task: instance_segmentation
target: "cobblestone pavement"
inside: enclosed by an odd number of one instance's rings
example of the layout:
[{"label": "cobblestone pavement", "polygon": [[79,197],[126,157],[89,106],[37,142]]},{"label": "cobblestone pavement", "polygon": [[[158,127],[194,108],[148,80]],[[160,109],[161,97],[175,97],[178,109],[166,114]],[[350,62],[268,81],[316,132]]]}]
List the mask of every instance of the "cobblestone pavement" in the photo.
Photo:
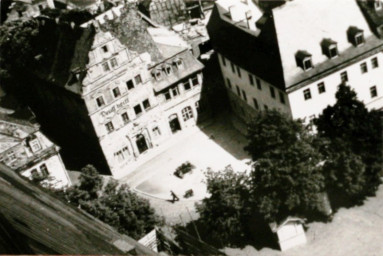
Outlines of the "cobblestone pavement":
[{"label": "cobblestone pavement", "polygon": [[342,208],[336,213],[331,223],[325,223],[315,222],[308,225],[309,228],[306,234],[309,242],[305,245],[283,252],[266,248],[259,251],[250,246],[241,250],[237,249],[227,249],[226,253],[231,256],[253,255],[266,256],[309,256],[313,255],[318,256],[379,256],[383,255],[383,185],[381,185],[376,197],[369,198],[365,201],[364,205],[355,207],[348,209]]}]

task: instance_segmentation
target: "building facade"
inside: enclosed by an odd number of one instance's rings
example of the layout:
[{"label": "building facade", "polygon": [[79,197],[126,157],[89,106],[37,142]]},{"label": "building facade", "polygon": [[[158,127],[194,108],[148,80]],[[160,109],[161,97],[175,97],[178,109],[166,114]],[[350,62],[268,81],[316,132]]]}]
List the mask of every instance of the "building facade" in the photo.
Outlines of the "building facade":
[{"label": "building facade", "polygon": [[43,186],[58,189],[70,186],[71,182],[67,172],[59,154],[59,147],[54,144],[45,136],[40,132],[38,124],[32,124],[31,122],[11,117],[5,114],[0,114],[0,161],[22,176],[37,182]]},{"label": "building facade", "polygon": [[259,110],[276,109],[289,115],[295,119],[299,118],[308,122],[319,115],[325,107],[336,102],[335,93],[339,84],[346,83],[357,93],[357,97],[370,109],[379,109],[383,107],[383,35],[379,29],[383,23],[382,1],[357,1],[353,0],[325,1],[304,0],[280,1],[276,5],[269,6],[262,1],[218,0],[208,25],[208,30],[213,47],[218,53],[222,73],[234,113],[246,122]]},{"label": "building facade", "polygon": [[[85,137],[89,138],[81,144],[97,143],[93,148],[81,150],[74,149],[81,158],[100,150],[102,157],[91,156],[98,159],[89,160],[89,164],[102,160],[107,167],[106,173],[119,177],[127,175],[140,163],[142,164],[148,152],[152,152],[176,133],[196,125],[201,111],[202,70],[204,66],[191,54],[191,47],[178,35],[163,27],[154,25],[148,18],[141,15],[133,5],[121,5],[111,9],[76,28],[66,26],[63,33],[70,33],[69,39],[64,39],[71,48],[63,53],[62,58],[51,62],[66,67],[65,74],[57,72],[57,79],[51,79],[52,86],[35,85],[38,97],[42,99],[38,104],[39,108],[37,115],[42,115],[46,121],[59,111],[63,118],[68,118],[68,121],[59,123],[67,128],[60,127],[61,130],[79,139],[78,144]],[[66,37],[58,34],[53,51],[60,52],[56,47],[61,47],[59,41]],[[57,21],[45,20],[44,27]],[[56,106],[61,109],[50,112]],[[74,144],[76,139],[70,139]],[[70,53],[70,57],[64,55]]]}]

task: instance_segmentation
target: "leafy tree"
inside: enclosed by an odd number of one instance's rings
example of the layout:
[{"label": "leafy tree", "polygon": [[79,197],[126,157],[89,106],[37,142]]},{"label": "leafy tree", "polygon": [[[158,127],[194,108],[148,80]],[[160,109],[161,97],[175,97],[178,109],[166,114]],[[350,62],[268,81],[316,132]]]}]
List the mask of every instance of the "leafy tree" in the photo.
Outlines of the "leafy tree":
[{"label": "leafy tree", "polygon": [[93,166],[89,165],[83,168],[79,179],[80,184],[72,187],[64,192],[64,196],[74,206],[79,207],[100,220],[114,227],[121,233],[126,234],[136,239],[140,238],[153,229],[155,225],[159,225],[163,222],[154,212],[148,201],[139,197],[128,189],[127,185],[119,185],[117,181],[111,180],[103,187],[103,179]]},{"label": "leafy tree", "polygon": [[198,211],[200,215],[200,220],[202,224],[209,232],[210,239],[217,241],[217,244],[221,244],[229,245],[236,244],[244,239],[247,225],[252,212],[248,198],[250,190],[249,185],[249,177],[244,173],[235,173],[231,168],[227,168],[223,171],[219,172],[208,171],[206,176],[207,178],[207,189],[210,195],[210,197],[203,199],[201,203],[196,205]]},{"label": "leafy tree", "polygon": [[307,217],[310,212],[319,210],[322,203],[322,194],[325,188],[324,179],[319,164],[322,158],[315,145],[315,137],[309,134],[305,126],[298,120],[293,120],[289,117],[274,110],[261,113],[248,125],[248,134],[249,144],[245,148],[251,155],[254,161],[251,175],[251,198],[264,218],[270,221],[280,220],[290,215],[302,215]]},{"label": "leafy tree", "polygon": [[[334,177],[327,177],[333,185],[338,188],[349,188],[344,191],[354,197],[357,190],[350,188],[355,187],[364,187],[364,191],[358,190],[361,196],[374,193],[379,185],[383,165],[382,158],[383,141],[382,134],[382,112],[374,110],[369,112],[362,101],[357,100],[356,93],[348,86],[341,84],[338,89],[336,96],[337,101],[335,105],[326,107],[323,112],[314,122],[317,127],[318,135],[322,138],[327,138],[331,143],[330,150],[323,151],[322,153],[327,155],[331,167],[346,165],[347,172],[343,174],[340,170],[336,172],[330,172]],[[350,152],[356,159],[351,169],[347,167],[351,157]],[[345,157],[348,153],[347,162]],[[339,184],[334,184],[337,180]],[[348,181],[348,185],[343,183]],[[364,168],[361,161],[365,164]]]}]

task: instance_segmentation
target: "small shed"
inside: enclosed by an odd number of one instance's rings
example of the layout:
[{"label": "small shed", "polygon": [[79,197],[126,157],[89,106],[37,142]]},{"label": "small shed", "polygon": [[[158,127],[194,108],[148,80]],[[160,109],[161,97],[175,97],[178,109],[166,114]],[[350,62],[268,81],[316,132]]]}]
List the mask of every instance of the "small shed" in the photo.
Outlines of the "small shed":
[{"label": "small shed", "polygon": [[278,238],[278,242],[282,251],[292,248],[296,246],[304,244],[307,242],[305,232],[303,226],[304,220],[300,218],[296,217],[288,217],[283,221],[278,224],[275,222],[269,224],[272,231]]}]

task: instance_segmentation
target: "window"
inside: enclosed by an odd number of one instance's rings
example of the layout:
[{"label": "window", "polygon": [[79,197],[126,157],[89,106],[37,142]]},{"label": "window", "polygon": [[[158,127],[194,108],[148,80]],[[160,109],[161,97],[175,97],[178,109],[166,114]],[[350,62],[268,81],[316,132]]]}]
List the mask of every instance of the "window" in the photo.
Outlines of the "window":
[{"label": "window", "polygon": [[356,27],[350,27],[347,31],[347,33],[348,41],[354,45],[356,48],[364,43],[364,39],[363,30],[360,29]]},{"label": "window", "polygon": [[188,80],[183,83],[183,84],[185,91],[187,91],[191,89],[191,86],[189,81]]},{"label": "window", "polygon": [[247,103],[247,96],[245,91],[243,89],[242,91],[243,98]]},{"label": "window", "polygon": [[189,105],[188,107],[184,108],[182,111],[183,120],[186,121],[190,119],[191,118],[193,118],[193,114],[192,109]]},{"label": "window", "polygon": [[128,90],[130,90],[134,88],[134,84],[132,80],[128,80],[126,83]]},{"label": "window", "polygon": [[14,152],[15,151],[11,151],[7,153],[7,156],[10,162],[11,161],[12,162],[16,160],[17,158]]},{"label": "window", "polygon": [[112,122],[109,122],[105,124],[106,130],[107,128],[108,133],[112,133],[110,132],[114,131],[114,127]]},{"label": "window", "polygon": [[142,83],[142,79],[140,75],[136,75],[138,76],[135,76],[134,81],[135,79],[135,84],[138,85]]},{"label": "window", "polygon": [[106,62],[105,61],[102,65],[104,72],[110,71],[110,68],[108,63]]},{"label": "window", "polygon": [[239,67],[237,66],[236,65],[237,72],[239,77],[241,77],[241,71]]},{"label": "window", "polygon": [[326,90],[325,91],[325,86],[324,82],[322,82],[317,85],[318,89],[318,93],[321,94],[325,92]]},{"label": "window", "polygon": [[112,90],[114,98],[115,97],[116,98],[120,96],[121,95],[120,91],[118,87],[117,87]]},{"label": "window", "polygon": [[198,76],[196,76],[192,78],[192,85],[195,86],[199,85]]},{"label": "window", "polygon": [[141,104],[136,104],[138,105],[134,106],[134,110],[136,115],[138,115],[142,113],[142,109],[140,105]]},{"label": "window", "polygon": [[301,67],[304,71],[310,70],[313,66],[312,65],[312,61],[311,54],[305,51],[298,51],[296,55],[295,54],[297,65],[297,66]]},{"label": "window", "polygon": [[49,172],[47,167],[46,164],[42,164],[40,167],[40,172],[43,177],[45,177],[49,176]]},{"label": "window", "polygon": [[232,89],[232,87],[230,79],[226,78],[228,79],[226,79],[228,88]]},{"label": "window", "polygon": [[175,87],[171,89],[173,97],[175,97],[179,95],[179,92],[178,87]]},{"label": "window", "polygon": [[253,100],[253,102],[255,109],[259,109],[259,106],[257,101],[254,97]]},{"label": "window", "polygon": [[178,60],[175,60],[175,64],[178,69],[180,69],[182,67],[183,63],[184,62],[180,59],[176,59]]},{"label": "window", "polygon": [[374,6],[375,10],[381,10],[383,6],[380,0],[375,0],[374,2]]},{"label": "window", "polygon": [[254,80],[252,75],[250,74],[248,74],[249,78],[249,81],[252,86],[254,86]]},{"label": "window", "polygon": [[165,91],[164,95],[165,97],[166,102],[167,101],[171,99],[171,97],[170,90],[166,91]]},{"label": "window", "polygon": [[285,104],[285,100],[284,96],[282,92],[279,92],[279,98],[281,103],[284,104]]},{"label": "window", "polygon": [[238,85],[236,85],[236,88],[238,96],[242,96],[241,95],[240,89]]},{"label": "window", "polygon": [[143,101],[143,105],[145,110],[147,110],[151,107],[150,103],[148,99],[147,99]]},{"label": "window", "polygon": [[161,135],[160,129],[158,127],[154,127],[152,130],[155,137],[157,137]]},{"label": "window", "polygon": [[235,66],[232,62],[231,64],[231,68],[233,73],[235,73]]},{"label": "window", "polygon": [[377,97],[378,93],[377,95],[377,90],[376,86],[372,86],[370,89],[370,92],[371,98]]},{"label": "window", "polygon": [[223,66],[226,66],[226,62],[225,57],[221,55],[221,58]]},{"label": "window", "polygon": [[107,45],[102,46],[101,48],[103,52],[103,53],[107,53],[108,52],[108,48]]},{"label": "window", "polygon": [[116,58],[112,58],[110,61],[110,64],[112,68],[114,68],[118,66],[118,64]]},{"label": "window", "polygon": [[310,89],[306,89],[303,91],[304,97],[304,99],[307,100],[311,99],[311,94]]},{"label": "window", "polygon": [[105,103],[105,102],[102,96],[101,96],[97,98],[96,97],[97,106],[100,107],[106,104]]},{"label": "window", "polygon": [[371,64],[373,69],[376,68],[380,67],[379,66],[379,65],[377,57],[375,57],[371,59]]},{"label": "window", "polygon": [[166,74],[169,75],[170,75],[172,70],[171,66],[166,66],[165,69]]},{"label": "window", "polygon": [[129,121],[129,117],[127,112],[126,112],[121,115],[121,116],[124,123],[125,124],[127,124]]},{"label": "window", "polygon": [[363,74],[368,72],[368,68],[366,63],[365,62],[361,64],[360,65],[362,75]]},{"label": "window", "polygon": [[116,157],[118,162],[122,162],[124,160],[124,156],[122,151],[120,150],[114,153],[115,159]]},{"label": "window", "polygon": [[340,74],[341,80],[342,83],[346,83],[348,80],[348,76],[347,71],[345,71]]},{"label": "window", "polygon": [[32,152],[36,152],[42,149],[42,148],[37,138],[34,139],[30,141],[29,142],[30,147],[32,151]]},{"label": "window", "polygon": [[275,98],[275,91],[273,87],[270,87],[270,93],[272,98]]},{"label": "window", "polygon": [[152,76],[157,80],[160,80],[162,72],[159,70],[155,70],[157,71],[152,72]]},{"label": "window", "polygon": [[256,80],[257,88],[260,90],[262,90],[261,82],[260,79],[257,78]]},{"label": "window", "polygon": [[197,113],[201,113],[202,111],[202,109],[200,107],[200,101],[196,101],[195,104],[195,106]]},{"label": "window", "polygon": [[322,53],[326,55],[329,59],[331,59],[338,56],[337,42],[334,41],[330,39],[324,39],[321,43]]}]

